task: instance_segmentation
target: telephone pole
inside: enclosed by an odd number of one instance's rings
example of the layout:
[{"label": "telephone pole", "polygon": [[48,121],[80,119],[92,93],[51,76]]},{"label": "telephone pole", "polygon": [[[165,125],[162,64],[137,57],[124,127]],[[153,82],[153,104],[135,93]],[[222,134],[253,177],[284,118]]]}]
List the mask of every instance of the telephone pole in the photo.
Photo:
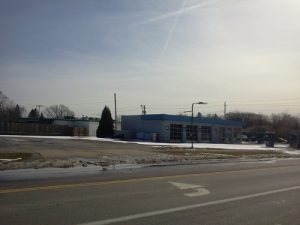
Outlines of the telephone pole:
[{"label": "telephone pole", "polygon": [[224,105],[224,119],[226,119],[226,114],[227,104],[225,100]]},{"label": "telephone pole", "polygon": [[115,114],[115,130],[117,130],[117,106],[116,93],[114,93],[114,100]]},{"label": "telephone pole", "polygon": [[142,115],[146,115],[146,106],[145,105],[141,105],[142,111]]}]

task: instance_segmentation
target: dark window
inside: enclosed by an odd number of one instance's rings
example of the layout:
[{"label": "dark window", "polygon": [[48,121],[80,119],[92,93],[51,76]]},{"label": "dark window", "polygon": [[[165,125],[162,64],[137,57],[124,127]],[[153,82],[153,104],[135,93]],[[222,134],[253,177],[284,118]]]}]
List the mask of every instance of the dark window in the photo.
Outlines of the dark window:
[{"label": "dark window", "polygon": [[225,127],[220,127],[219,130],[219,142],[221,143],[225,143],[225,137],[226,131]]},{"label": "dark window", "polygon": [[177,141],[175,142],[182,141],[183,129],[182,125],[176,124],[170,124],[170,140],[173,141]]},{"label": "dark window", "polygon": [[208,126],[202,126],[201,129],[201,141],[204,142],[211,142],[212,137],[211,130],[212,128]]},{"label": "dark window", "polygon": [[[191,125],[187,125],[186,130],[186,139],[188,140],[192,140],[192,138],[197,141],[198,140],[197,135],[197,131],[198,127],[194,125],[192,130],[192,126]],[[193,138],[192,136],[193,134]]]}]

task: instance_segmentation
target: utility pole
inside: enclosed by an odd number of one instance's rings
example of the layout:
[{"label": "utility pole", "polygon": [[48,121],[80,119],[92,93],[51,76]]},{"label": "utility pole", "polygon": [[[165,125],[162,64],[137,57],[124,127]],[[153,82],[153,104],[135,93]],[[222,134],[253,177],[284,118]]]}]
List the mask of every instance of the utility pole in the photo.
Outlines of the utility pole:
[{"label": "utility pole", "polygon": [[226,119],[226,112],[227,104],[225,100],[224,105],[224,119]]},{"label": "utility pole", "polygon": [[146,106],[145,105],[141,105],[142,111],[142,115],[146,115]]},{"label": "utility pole", "polygon": [[43,105],[36,105],[37,109],[38,107],[39,117],[41,114],[41,108],[45,106]]},{"label": "utility pole", "polygon": [[117,129],[117,106],[116,93],[114,93],[114,100],[115,114],[115,132]]}]

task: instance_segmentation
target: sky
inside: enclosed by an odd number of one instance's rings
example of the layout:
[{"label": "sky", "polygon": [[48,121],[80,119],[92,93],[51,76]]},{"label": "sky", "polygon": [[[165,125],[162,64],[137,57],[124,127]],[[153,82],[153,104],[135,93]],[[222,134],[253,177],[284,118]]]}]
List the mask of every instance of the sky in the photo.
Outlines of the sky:
[{"label": "sky", "polygon": [[37,105],[49,106],[56,104],[65,104],[79,116],[99,116],[104,106],[108,105],[114,113],[114,93],[117,93],[117,107],[118,115],[142,113],[141,105],[145,105],[147,113],[163,113],[176,114],[191,110],[192,103],[203,101],[209,104],[195,106],[195,112],[223,114],[224,102],[227,102],[227,112],[236,111],[247,111],[266,114],[278,113],[282,112],[300,115],[300,0],[129,0],[0,0],[0,90],[15,102],[25,106],[28,112]]}]

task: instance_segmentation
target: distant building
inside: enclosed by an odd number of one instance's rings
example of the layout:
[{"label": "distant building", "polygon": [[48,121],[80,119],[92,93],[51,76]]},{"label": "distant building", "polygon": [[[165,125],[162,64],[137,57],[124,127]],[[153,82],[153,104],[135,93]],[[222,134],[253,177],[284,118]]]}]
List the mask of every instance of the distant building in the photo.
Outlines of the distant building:
[{"label": "distant building", "polygon": [[149,140],[161,142],[171,142],[180,143],[191,142],[192,138],[192,134],[194,131],[194,142],[217,143],[241,143],[242,127],[242,123],[237,121],[209,118],[199,116],[193,118],[193,129],[192,129],[190,116],[158,114],[150,114],[148,115],[138,115],[122,116],[121,121],[121,129],[125,139],[132,139]]},{"label": "distant building", "polygon": [[47,118],[42,119],[38,118],[21,118],[17,120],[19,121],[13,122],[4,122],[0,121],[0,134],[23,135],[31,135],[54,136],[89,136],[96,137],[96,131],[99,124],[99,120],[94,118],[87,118],[89,117],[81,119],[68,118],[60,119]]},{"label": "distant building", "polygon": [[[87,136],[97,137],[96,136],[96,131],[98,127],[99,123],[99,121],[93,120],[72,119],[53,119],[52,125],[60,125],[67,126],[75,128],[85,128],[87,132]],[[86,136],[84,135],[77,135],[80,136]]]}]

